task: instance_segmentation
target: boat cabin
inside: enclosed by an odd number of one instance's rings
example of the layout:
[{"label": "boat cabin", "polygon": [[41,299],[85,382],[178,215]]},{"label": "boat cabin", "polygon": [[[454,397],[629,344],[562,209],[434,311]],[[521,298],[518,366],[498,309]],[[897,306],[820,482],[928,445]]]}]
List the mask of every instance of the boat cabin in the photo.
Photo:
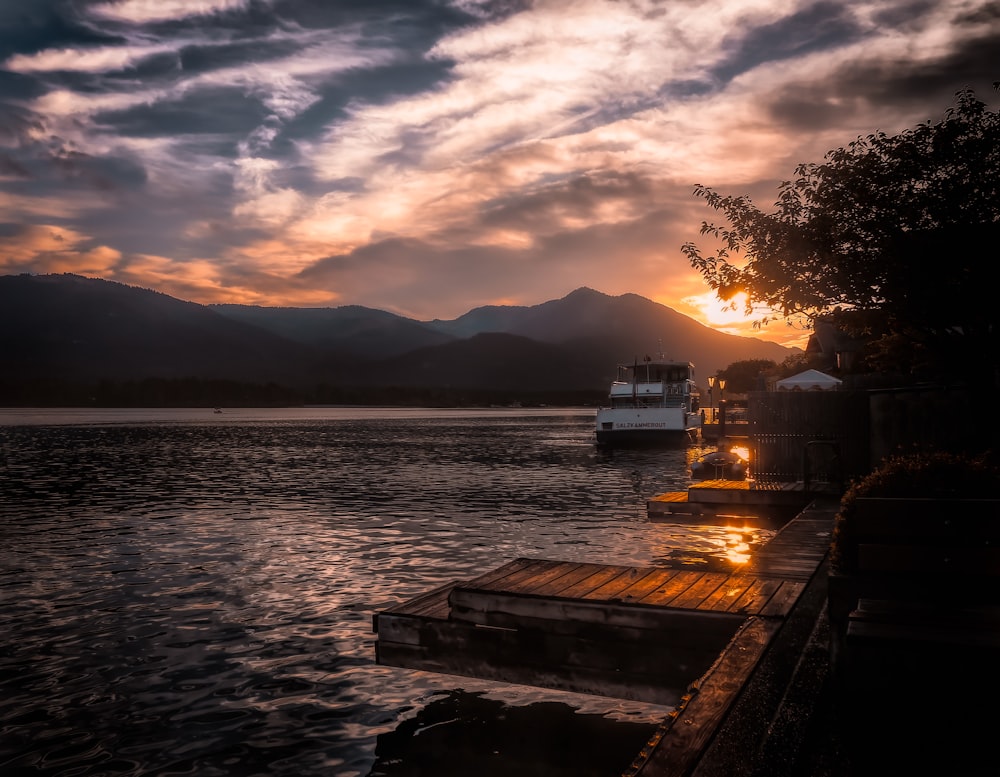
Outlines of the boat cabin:
[{"label": "boat cabin", "polygon": [[694,382],[694,368],[692,363],[672,362],[657,362],[648,360],[634,365],[618,365],[618,379],[612,384],[609,396],[612,407],[627,407],[682,406],[692,399],[694,406],[689,410],[693,412],[697,410],[698,390]]}]

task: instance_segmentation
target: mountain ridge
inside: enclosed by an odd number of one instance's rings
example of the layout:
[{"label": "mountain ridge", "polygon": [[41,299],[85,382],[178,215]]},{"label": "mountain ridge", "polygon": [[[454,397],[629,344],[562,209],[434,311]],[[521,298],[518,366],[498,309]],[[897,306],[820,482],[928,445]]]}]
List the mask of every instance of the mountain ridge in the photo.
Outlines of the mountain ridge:
[{"label": "mountain ridge", "polygon": [[719,333],[672,309],[632,293],[614,297],[586,287],[535,306],[487,306],[473,309],[453,320],[418,321],[356,304],[333,308],[287,308],[234,305],[199,305],[154,291],[102,279],[65,275],[0,275],[0,353],[9,367],[0,387],[17,385],[23,398],[32,381],[91,383],[103,381],[202,380],[269,383],[308,393],[317,386],[351,387],[359,398],[365,387],[378,388],[383,401],[394,388],[508,392],[581,391],[604,394],[619,365],[653,352],[695,363],[698,376],[708,376],[738,360],[763,358],[779,362],[799,351],[766,341]]}]

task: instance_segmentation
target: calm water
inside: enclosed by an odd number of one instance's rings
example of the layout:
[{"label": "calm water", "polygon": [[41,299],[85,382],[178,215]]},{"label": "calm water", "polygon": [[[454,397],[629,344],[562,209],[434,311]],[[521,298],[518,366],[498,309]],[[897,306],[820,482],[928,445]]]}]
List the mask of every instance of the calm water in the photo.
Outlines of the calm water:
[{"label": "calm water", "polygon": [[372,614],[450,580],[468,578],[520,556],[640,565],[678,563],[720,570],[770,537],[770,532],[650,523],[644,506],[651,495],[688,486],[687,463],[705,449],[603,453],[592,444],[593,410],[433,411],[378,409],[56,411],[0,410],[0,775],[323,775],[619,775],[668,711],[664,707],[376,666]]}]

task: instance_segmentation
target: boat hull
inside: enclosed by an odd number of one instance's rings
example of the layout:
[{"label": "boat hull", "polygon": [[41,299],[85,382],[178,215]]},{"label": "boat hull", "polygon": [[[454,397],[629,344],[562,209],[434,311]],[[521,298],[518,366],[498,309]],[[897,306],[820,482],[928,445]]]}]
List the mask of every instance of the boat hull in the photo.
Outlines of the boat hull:
[{"label": "boat hull", "polygon": [[639,446],[669,446],[684,445],[698,438],[700,421],[698,414],[687,413],[680,407],[666,408],[602,408],[598,411],[596,423],[596,442],[602,445]]}]

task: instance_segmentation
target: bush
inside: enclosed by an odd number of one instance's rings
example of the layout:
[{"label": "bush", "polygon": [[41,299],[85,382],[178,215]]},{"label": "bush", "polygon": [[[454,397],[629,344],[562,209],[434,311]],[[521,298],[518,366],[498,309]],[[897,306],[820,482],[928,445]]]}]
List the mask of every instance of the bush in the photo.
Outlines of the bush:
[{"label": "bush", "polygon": [[936,452],[923,452],[890,457],[868,475],[852,484],[843,495],[835,520],[831,549],[831,570],[835,572],[845,571],[843,548],[849,539],[850,523],[854,514],[854,505],[859,498],[936,498],[973,499],[996,498],[1000,492],[1000,462],[995,454],[989,452],[977,455]]}]

